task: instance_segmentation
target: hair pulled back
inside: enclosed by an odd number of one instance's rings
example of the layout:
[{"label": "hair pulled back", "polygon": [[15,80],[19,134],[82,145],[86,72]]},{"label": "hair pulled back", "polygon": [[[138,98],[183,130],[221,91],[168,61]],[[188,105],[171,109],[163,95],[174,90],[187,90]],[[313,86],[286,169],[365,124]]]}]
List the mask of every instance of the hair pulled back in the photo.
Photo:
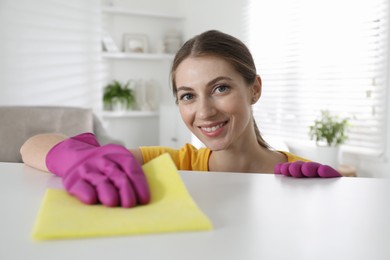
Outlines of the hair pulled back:
[{"label": "hair pulled back", "polygon": [[[243,77],[247,85],[251,85],[255,82],[257,75],[256,67],[252,56],[246,45],[238,39],[232,36],[216,30],[209,30],[190,39],[186,42],[184,44],[176,54],[171,69],[171,81],[173,94],[177,101],[176,70],[183,60],[189,57],[214,56],[221,58],[233,66],[236,71]],[[265,148],[269,148],[269,146],[262,137],[255,121],[253,117],[254,128],[258,143]]]}]

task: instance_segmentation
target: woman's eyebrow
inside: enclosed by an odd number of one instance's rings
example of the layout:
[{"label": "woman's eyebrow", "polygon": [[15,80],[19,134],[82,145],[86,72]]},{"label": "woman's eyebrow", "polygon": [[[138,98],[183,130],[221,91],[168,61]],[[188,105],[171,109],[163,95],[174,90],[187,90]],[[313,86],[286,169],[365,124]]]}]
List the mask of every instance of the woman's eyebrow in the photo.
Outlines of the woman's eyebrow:
[{"label": "woman's eyebrow", "polygon": [[[207,83],[208,88],[209,87],[212,86],[216,83],[222,80],[232,81],[233,79],[229,77],[225,76],[219,76],[212,80]],[[181,86],[177,88],[177,92],[182,91],[192,91],[193,89],[193,88],[185,86]]]},{"label": "woman's eyebrow", "polygon": [[177,92],[182,91],[190,91],[194,90],[190,87],[182,86],[177,88]]},{"label": "woman's eyebrow", "polygon": [[225,80],[232,81],[232,78],[225,76],[222,76],[218,77],[214,79],[207,83],[209,84],[206,85],[211,86],[218,82],[222,80]]}]

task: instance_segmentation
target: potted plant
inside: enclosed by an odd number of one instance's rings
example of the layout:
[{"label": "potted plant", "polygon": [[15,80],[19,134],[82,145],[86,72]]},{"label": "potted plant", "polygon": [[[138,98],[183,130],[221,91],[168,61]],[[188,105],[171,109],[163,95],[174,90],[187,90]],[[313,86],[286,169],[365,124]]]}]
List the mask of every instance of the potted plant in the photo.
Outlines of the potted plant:
[{"label": "potted plant", "polygon": [[132,109],[135,103],[135,99],[134,92],[129,86],[130,82],[123,84],[116,80],[115,80],[110,83],[104,87],[103,102],[104,106],[104,110],[117,111],[121,111],[128,110]]},{"label": "potted plant", "polygon": [[311,140],[315,140],[317,147],[317,157],[321,158],[321,162],[329,165],[335,167],[337,167],[338,162],[339,146],[343,144],[347,141],[348,137],[346,132],[348,127],[348,119],[344,118],[340,120],[338,116],[332,114],[327,110],[321,110],[321,114],[319,118],[314,121],[314,124],[310,126],[309,135]]}]

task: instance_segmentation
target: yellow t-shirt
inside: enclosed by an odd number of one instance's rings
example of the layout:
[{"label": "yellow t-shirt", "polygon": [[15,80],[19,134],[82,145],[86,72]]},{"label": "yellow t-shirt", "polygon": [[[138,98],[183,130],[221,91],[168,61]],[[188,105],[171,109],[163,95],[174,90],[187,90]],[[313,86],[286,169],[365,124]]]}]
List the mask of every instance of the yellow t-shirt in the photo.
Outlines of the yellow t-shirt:
[{"label": "yellow t-shirt", "polygon": [[[207,148],[203,148],[197,149],[192,145],[187,143],[182,147],[178,150],[166,147],[156,146],[150,146],[140,147],[142,154],[144,162],[145,163],[160,155],[164,153],[168,153],[172,158],[178,169],[179,170],[208,171],[208,167],[209,157],[211,153],[211,150]],[[300,157],[288,152],[280,151],[282,153],[287,157],[288,162],[301,161],[310,161],[301,157]]]}]

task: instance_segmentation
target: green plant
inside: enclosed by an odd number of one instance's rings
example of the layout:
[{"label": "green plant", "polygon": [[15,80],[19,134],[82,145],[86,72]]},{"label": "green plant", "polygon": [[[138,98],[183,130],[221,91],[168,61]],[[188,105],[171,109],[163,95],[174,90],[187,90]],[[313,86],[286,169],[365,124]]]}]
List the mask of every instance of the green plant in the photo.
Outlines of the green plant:
[{"label": "green plant", "polygon": [[315,120],[313,125],[310,126],[309,136],[311,140],[315,139],[316,143],[325,142],[329,146],[335,146],[343,144],[347,141],[348,137],[346,133],[348,126],[348,119],[344,118],[345,119],[340,119],[336,116],[332,115],[328,110],[321,110],[321,114],[320,118]]},{"label": "green plant", "polygon": [[115,80],[110,83],[104,87],[103,102],[105,111],[106,110],[115,110],[116,107],[120,107],[123,109],[131,109],[133,106],[135,102],[134,91],[129,87],[130,83],[130,82],[123,84],[118,81]]}]

